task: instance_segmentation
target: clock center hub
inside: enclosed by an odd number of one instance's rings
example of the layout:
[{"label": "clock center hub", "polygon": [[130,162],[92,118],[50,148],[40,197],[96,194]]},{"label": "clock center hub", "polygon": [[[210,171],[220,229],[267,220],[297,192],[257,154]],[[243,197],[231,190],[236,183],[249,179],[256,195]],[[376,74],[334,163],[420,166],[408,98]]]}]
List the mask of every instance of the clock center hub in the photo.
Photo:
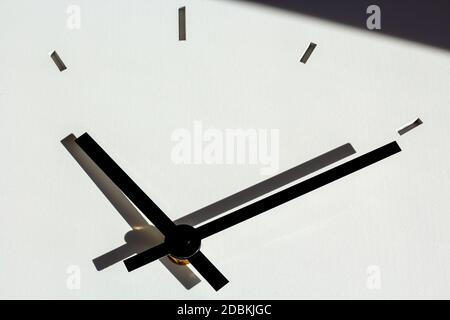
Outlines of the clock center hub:
[{"label": "clock center hub", "polygon": [[170,236],[166,237],[165,243],[167,244],[169,248],[170,256],[178,260],[185,260],[191,257],[199,251],[201,244],[201,240],[197,233],[196,229],[194,227],[187,225],[178,225]]}]

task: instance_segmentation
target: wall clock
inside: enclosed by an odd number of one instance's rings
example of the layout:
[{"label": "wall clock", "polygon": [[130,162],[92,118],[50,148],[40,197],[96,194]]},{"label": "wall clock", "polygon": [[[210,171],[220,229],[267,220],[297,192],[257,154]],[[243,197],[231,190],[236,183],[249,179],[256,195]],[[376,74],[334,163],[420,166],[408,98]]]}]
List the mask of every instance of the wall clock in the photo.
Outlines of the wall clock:
[{"label": "wall clock", "polygon": [[[448,298],[450,281],[449,232],[449,159],[447,143],[450,95],[449,86],[449,54],[445,42],[405,35],[383,26],[394,13],[381,5],[381,30],[366,30],[367,6],[361,12],[361,27],[344,21],[256,1],[96,1],[26,1],[4,1],[0,3],[1,38],[0,67],[1,140],[3,149],[0,189],[1,222],[4,227],[0,240],[2,298],[173,298],[177,299],[374,298]],[[180,229],[175,224],[195,226]]]}]

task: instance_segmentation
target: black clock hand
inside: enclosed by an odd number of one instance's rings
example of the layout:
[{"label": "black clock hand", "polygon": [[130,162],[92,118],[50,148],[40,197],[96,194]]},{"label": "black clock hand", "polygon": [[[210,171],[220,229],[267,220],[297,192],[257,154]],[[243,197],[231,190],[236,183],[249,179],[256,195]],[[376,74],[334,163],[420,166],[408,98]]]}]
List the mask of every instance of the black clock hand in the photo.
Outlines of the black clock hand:
[{"label": "black clock hand", "polygon": [[401,151],[399,146],[395,141],[381,147],[313,177],[272,195],[251,204],[201,226],[196,229],[199,238],[203,239],[249,219],[257,215],[323,186],[364,168]]},{"label": "black clock hand", "polygon": [[228,281],[212,263],[199,251],[200,247],[200,240],[196,236],[190,237],[192,233],[193,227],[182,225],[176,226],[164,213],[142,190],[86,132],[75,141],[80,147],[117,186],[164,235],[165,239],[164,243],[129,259],[125,261],[127,266],[137,262],[141,259],[153,261],[166,255],[175,253],[175,257],[180,257],[184,259],[188,259],[197,270],[214,289],[218,290],[225,285]]},{"label": "black clock hand", "polygon": [[[185,217],[186,221],[176,221],[177,224],[191,222],[198,223],[202,220],[204,221],[226,210],[239,205],[297,179],[354,153],[356,152],[350,144],[345,144],[298,166],[281,173],[216,203]],[[119,189],[114,182],[117,178],[113,181],[108,175],[105,168],[99,165],[99,154],[105,159],[107,168],[113,167],[123,175],[126,175],[118,166],[101,148],[92,138],[85,134],[78,142],[78,146],[82,145],[86,151],[84,152],[102,172],[101,174],[111,181],[114,186],[122,195],[121,188],[124,188],[123,183]],[[199,251],[188,259],[191,263],[217,291],[224,286],[228,281],[202,253]],[[141,255],[133,257],[124,261],[128,270],[131,271],[144,265],[149,262],[165,256],[170,252],[164,244],[151,249],[147,250]],[[98,176],[92,176],[92,171],[90,175],[103,192],[102,184],[99,185]],[[141,227],[147,223],[145,221],[138,223],[138,227]],[[115,199],[118,195],[112,200],[113,205],[117,203]],[[118,207],[115,205],[118,210],[122,208],[123,204]],[[131,180],[127,175],[124,179]],[[135,211],[134,206],[130,204],[131,208]],[[130,225],[134,228],[135,222]],[[131,183],[138,188],[134,182]],[[77,139],[73,136],[74,141]],[[127,215],[123,216],[127,219]]]},{"label": "black clock hand", "polygon": [[164,213],[142,190],[117,164],[87,133],[85,133],[75,140],[80,147],[117,186],[164,235],[174,229],[175,225]]},{"label": "black clock hand", "polygon": [[[222,213],[241,205],[290,183],[351,155],[356,152],[351,144],[347,143],[320,155],[312,159],[280,173],[265,180],[209,205],[174,221],[175,225],[186,224],[193,226],[203,223]],[[140,233],[150,225],[142,216],[135,207],[116,185],[110,179],[75,142],[76,137],[72,134],[61,141],[66,148],[112,204],[130,225]],[[145,250],[150,246],[155,246],[162,242],[150,238],[146,248],[137,249],[130,244],[124,245],[92,260],[99,271],[100,270]],[[168,259],[161,258],[160,260],[183,284],[188,289],[200,281],[187,267],[175,266]],[[141,260],[131,261],[126,262],[127,269],[131,271],[146,263]],[[178,272],[174,273],[175,267]]]},{"label": "black clock hand", "polygon": [[[223,275],[207,258],[200,250],[191,257],[187,259],[192,265],[210,284],[216,291],[218,290],[228,283],[228,280]],[[164,242],[156,246],[134,256],[125,260],[124,263],[128,271],[132,271],[156,260],[170,253],[170,247]]]},{"label": "black clock hand", "polygon": [[210,283],[213,288],[217,291],[224,286],[229,282],[223,275],[209,260],[205,255],[203,255],[201,251],[197,251],[199,252],[189,259],[190,262],[203,277]]},{"label": "black clock hand", "polygon": [[[339,179],[397,153],[401,151],[399,146],[396,142],[392,142],[347,162],[288,188],[242,208],[222,217],[200,226],[192,231],[196,239],[203,239],[262,213],[291,200]],[[127,266],[135,269],[153,261],[163,252],[163,248],[168,246],[157,246],[134,256],[124,261]]]},{"label": "black clock hand", "polygon": [[[187,224],[193,226],[204,223],[221,214],[270,192],[332,164],[356,153],[351,144],[347,143],[320,155],[314,158],[262,181],[238,192],[204,207],[174,221],[175,224]],[[61,141],[74,158],[111,203],[133,229],[146,229],[149,225],[147,221],[129,200],[111,180],[93,162],[75,142],[76,137],[72,134]],[[143,251],[128,251],[120,247],[96,258],[93,261],[97,269],[104,269],[133,255]],[[146,248],[159,244],[162,241],[149,241]],[[186,279],[194,279],[195,275],[192,273],[184,275]],[[177,266],[179,270],[184,269],[186,274],[190,269]],[[191,288],[193,281],[184,284],[186,287]],[[165,265],[169,264],[164,260],[160,260]],[[172,266],[171,262],[168,266]]]},{"label": "black clock hand", "polygon": [[[128,232],[125,236],[126,243],[106,253],[95,258],[92,261],[98,271],[102,270],[135,254],[143,251],[161,242],[164,238],[156,228],[151,226],[148,221],[115,184],[109,178],[75,142],[76,138],[72,133],[60,141],[67,150],[105,196],[109,200],[111,204],[125,220],[133,230]],[[162,257],[159,262],[187,289],[190,289],[201,281],[190,268],[175,264],[167,257]]]}]

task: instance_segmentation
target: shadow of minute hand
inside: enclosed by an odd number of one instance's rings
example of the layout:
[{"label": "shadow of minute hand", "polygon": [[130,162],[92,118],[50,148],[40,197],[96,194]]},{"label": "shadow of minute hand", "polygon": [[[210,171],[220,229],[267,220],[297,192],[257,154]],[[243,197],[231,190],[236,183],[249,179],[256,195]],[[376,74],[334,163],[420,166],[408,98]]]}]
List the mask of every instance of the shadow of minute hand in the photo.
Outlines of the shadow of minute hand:
[{"label": "shadow of minute hand", "polygon": [[249,219],[278,206],[348,175],[373,164],[397,153],[401,151],[399,145],[394,141],[331,169],[279,192],[262,199],[203,225],[196,228],[199,236],[201,240],[217,233]]}]

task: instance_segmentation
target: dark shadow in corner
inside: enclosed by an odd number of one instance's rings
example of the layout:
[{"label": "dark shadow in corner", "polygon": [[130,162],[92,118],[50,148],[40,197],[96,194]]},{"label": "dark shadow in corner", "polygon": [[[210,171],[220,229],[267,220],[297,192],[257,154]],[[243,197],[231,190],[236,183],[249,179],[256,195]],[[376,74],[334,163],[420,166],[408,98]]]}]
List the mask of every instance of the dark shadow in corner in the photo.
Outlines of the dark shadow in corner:
[{"label": "dark shadow in corner", "polygon": [[[375,32],[379,34],[392,36],[445,49],[450,50],[450,0],[233,0],[231,1],[251,2],[270,6],[336,22],[361,29],[366,32]],[[378,5],[381,10],[381,30],[368,30],[366,26],[366,20],[371,15],[366,13],[367,9],[370,5]]]}]

